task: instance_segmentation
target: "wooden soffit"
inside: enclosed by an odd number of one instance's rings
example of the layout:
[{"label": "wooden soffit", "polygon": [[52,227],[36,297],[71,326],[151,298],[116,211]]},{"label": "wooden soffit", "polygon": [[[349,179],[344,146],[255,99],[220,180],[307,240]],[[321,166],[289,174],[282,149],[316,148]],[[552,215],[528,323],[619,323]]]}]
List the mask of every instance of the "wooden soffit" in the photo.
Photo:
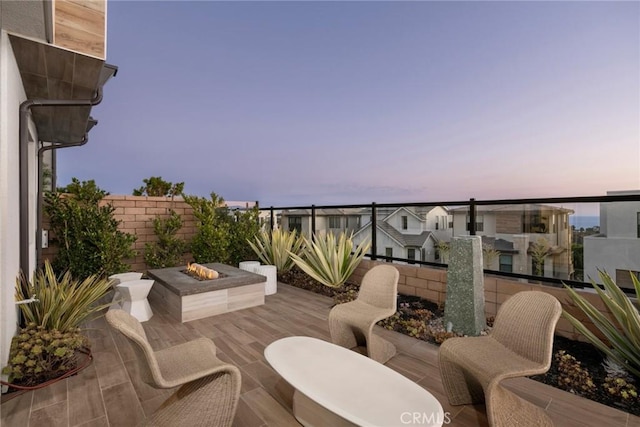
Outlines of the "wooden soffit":
[{"label": "wooden soffit", "polygon": [[[103,60],[14,35],[9,35],[25,91],[28,99],[63,100],[82,100],[94,98],[98,87],[101,83],[101,74],[104,64]],[[32,116],[37,128],[39,140],[49,142],[76,142],[81,140],[85,134],[91,107],[32,107]]]}]

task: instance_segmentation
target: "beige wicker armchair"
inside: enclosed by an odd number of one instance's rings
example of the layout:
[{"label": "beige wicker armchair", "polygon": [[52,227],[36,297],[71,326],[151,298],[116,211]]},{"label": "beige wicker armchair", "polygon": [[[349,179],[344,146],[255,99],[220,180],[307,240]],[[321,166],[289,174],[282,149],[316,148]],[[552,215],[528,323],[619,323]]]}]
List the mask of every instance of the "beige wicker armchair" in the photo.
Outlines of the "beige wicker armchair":
[{"label": "beige wicker armchair", "polygon": [[241,383],[241,376],[238,368],[223,362],[216,357],[216,349],[214,343],[206,338],[201,338],[155,352],[150,346],[143,328],[139,321],[123,310],[110,310],[106,315],[107,322],[129,339],[135,352],[141,377],[144,382],[155,388],[166,389],[181,386],[150,418],[145,421],[145,425],[162,426],[231,426],[237,409]]},{"label": "beige wicker armchair", "polygon": [[455,338],[447,339],[439,348],[439,359],[442,379],[449,402],[454,405],[481,403],[485,400],[488,419],[491,426],[552,426],[553,424],[543,409],[520,398],[500,385],[502,379],[527,376],[544,373],[550,368],[552,352],[554,329],[563,309],[556,298],[549,294],[537,291],[524,291],[516,294],[503,303],[497,314],[493,328],[488,336]]},{"label": "beige wicker armchair", "polygon": [[332,343],[351,349],[362,346],[366,347],[367,355],[372,359],[384,364],[397,353],[394,345],[373,333],[373,327],[377,322],[393,315],[397,308],[397,289],[399,273],[395,267],[388,265],[378,265],[369,270],[363,278],[357,300],[337,305],[329,313],[329,326]]}]

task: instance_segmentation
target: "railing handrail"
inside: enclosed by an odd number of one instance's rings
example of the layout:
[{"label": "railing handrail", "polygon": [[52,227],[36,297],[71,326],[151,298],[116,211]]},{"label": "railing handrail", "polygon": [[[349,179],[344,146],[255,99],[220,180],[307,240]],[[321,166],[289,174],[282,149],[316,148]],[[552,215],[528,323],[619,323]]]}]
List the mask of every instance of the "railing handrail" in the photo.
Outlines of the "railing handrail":
[{"label": "railing handrail", "polygon": [[[524,204],[551,204],[574,203],[595,203],[640,201],[640,193],[638,194],[610,195],[598,196],[582,196],[539,198],[503,199],[494,199],[480,200],[476,199],[449,201],[431,202],[384,203],[374,202],[378,208],[398,208],[408,206],[424,207],[435,206],[467,206],[473,200],[476,205]],[[333,205],[318,205],[282,206],[284,207],[272,206],[258,209],[262,210],[304,210],[311,209],[312,206],[316,209],[337,209],[360,208],[370,207],[372,203]]]},{"label": "railing handrail", "polygon": [[[312,217],[312,230],[315,230],[315,221],[318,210],[325,209],[352,209],[367,208],[371,209],[372,215],[371,227],[372,233],[372,243],[370,251],[366,256],[373,260],[380,259],[384,260],[405,262],[420,265],[430,265],[446,267],[446,264],[435,263],[426,261],[383,256],[377,254],[376,229],[377,210],[381,208],[424,207],[440,207],[469,206],[468,235],[476,235],[476,220],[478,206],[512,205],[555,205],[587,203],[636,202],[640,202],[640,192],[634,194],[630,192],[627,194],[616,194],[600,196],[584,196],[537,198],[499,199],[476,200],[476,199],[434,202],[382,203],[373,202],[364,204],[321,205],[291,206],[260,208],[258,209],[270,211],[271,227],[275,227],[275,211],[309,210]],[[566,284],[573,287],[593,287],[592,283],[586,281],[582,282],[571,279],[558,279],[553,277],[537,276],[526,274],[488,270],[484,271],[488,274],[551,283],[555,285]]]}]

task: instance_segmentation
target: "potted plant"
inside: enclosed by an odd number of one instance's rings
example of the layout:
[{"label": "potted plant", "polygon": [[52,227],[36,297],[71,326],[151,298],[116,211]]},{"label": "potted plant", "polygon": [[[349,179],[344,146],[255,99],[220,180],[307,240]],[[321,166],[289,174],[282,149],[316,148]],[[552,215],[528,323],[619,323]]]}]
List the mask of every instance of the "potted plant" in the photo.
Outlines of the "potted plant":
[{"label": "potted plant", "polygon": [[109,281],[93,275],[81,281],[73,279],[68,271],[60,277],[56,276],[50,263],[46,261],[43,269],[36,272],[31,283],[21,273],[16,282],[16,296],[26,326],[13,338],[10,351],[9,363],[1,372],[9,376],[9,386],[20,389],[38,388],[61,379],[81,369],[78,353],[85,353],[87,362],[91,359],[88,340],[81,332],[80,325],[91,316],[109,306],[110,302],[100,305],[98,301],[112,288]]}]

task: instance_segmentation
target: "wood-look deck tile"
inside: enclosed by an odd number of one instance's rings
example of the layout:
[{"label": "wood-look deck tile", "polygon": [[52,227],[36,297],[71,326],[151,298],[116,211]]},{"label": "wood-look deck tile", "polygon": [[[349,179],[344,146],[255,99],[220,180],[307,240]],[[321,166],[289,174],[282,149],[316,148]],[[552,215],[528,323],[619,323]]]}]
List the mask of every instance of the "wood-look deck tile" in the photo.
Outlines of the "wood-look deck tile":
[{"label": "wood-look deck tile", "polygon": [[139,424],[145,419],[145,416],[132,384],[127,382],[110,387],[103,390],[104,402],[107,409],[107,415],[110,425],[117,426],[135,426]]},{"label": "wood-look deck tile", "polygon": [[5,426],[28,426],[31,411],[33,396],[35,394],[31,391],[25,393],[17,394],[9,399],[8,396],[3,396],[3,402],[0,409],[0,425]]},{"label": "wood-look deck tile", "polygon": [[562,400],[553,398],[547,408],[547,412],[552,419],[560,426],[569,422],[577,422],[583,425],[598,425],[612,427],[626,427],[628,414],[610,407],[573,395],[574,399],[570,399]]},{"label": "wood-look deck tile", "polygon": [[255,330],[259,331],[260,335],[274,335],[282,332],[282,330],[273,326],[271,323],[264,321],[256,316],[251,318],[248,317],[244,317],[235,322],[236,325],[243,330],[248,333]]},{"label": "wood-look deck tile", "polygon": [[139,399],[141,401],[149,400],[158,396],[163,396],[166,394],[165,390],[155,388],[143,382],[139,373],[138,363],[135,361],[124,364],[132,384]]},{"label": "wood-look deck tile", "polygon": [[387,366],[395,370],[415,382],[420,381],[420,380],[433,374],[433,372],[429,366],[421,361],[413,357],[403,353],[397,354],[386,363]]},{"label": "wood-look deck tile", "polygon": [[470,426],[485,427],[489,426],[488,420],[486,414],[484,405],[464,405],[460,411],[456,413],[451,413],[451,423],[447,424],[447,427],[466,427]]},{"label": "wood-look deck tile", "polygon": [[67,380],[61,380],[46,387],[35,390],[33,392],[32,410],[34,411],[47,406],[67,400]]},{"label": "wood-look deck tile", "polygon": [[215,327],[226,335],[233,338],[234,341],[241,345],[246,345],[251,343],[255,341],[255,338],[245,332],[234,324],[232,323],[222,323]]},{"label": "wood-look deck tile", "polygon": [[107,418],[108,417],[105,416],[98,418],[79,425],[73,427],[109,427],[109,423]]},{"label": "wood-look deck tile", "polygon": [[66,427],[70,425],[68,415],[67,400],[66,400],[49,405],[36,410],[32,411],[29,421],[29,425],[36,426],[59,427]]},{"label": "wood-look deck tile", "polygon": [[416,358],[437,368],[439,368],[438,359],[438,354],[439,346],[420,340],[416,340],[413,346],[403,350],[403,352]]},{"label": "wood-look deck tile", "polygon": [[105,410],[101,391],[97,377],[95,366],[91,365],[78,374],[67,379],[67,384],[69,408],[69,424],[73,426],[98,418],[105,415]]},{"label": "wood-look deck tile", "polygon": [[98,376],[98,380],[101,390],[121,383],[130,382],[130,377],[123,363],[119,361],[118,363],[107,365],[103,363],[96,365],[96,371]]},{"label": "wood-look deck tile", "polygon": [[115,330],[109,329],[113,340],[115,344],[121,359],[125,364],[131,361],[136,359],[135,353],[129,340],[123,335]]},{"label": "wood-look deck tile", "polygon": [[255,389],[243,395],[242,397],[248,405],[260,418],[264,420],[267,425],[271,427],[300,427],[300,424],[295,420],[294,416],[281,405],[270,395],[263,389]]},{"label": "wood-look deck tile", "polygon": [[261,427],[265,425],[265,421],[257,414],[253,410],[246,402],[242,396],[241,396],[238,404],[238,408],[233,422],[232,427]]},{"label": "wood-look deck tile", "polygon": [[239,367],[241,374],[242,379],[241,384],[241,395],[256,388],[261,387],[261,384],[248,373],[245,369],[245,367]]},{"label": "wood-look deck tile", "polygon": [[271,386],[274,386],[275,383],[281,379],[280,375],[274,370],[265,362],[260,361],[256,361],[243,367],[244,372],[245,372],[252,378],[256,381],[264,388]]},{"label": "wood-look deck tile", "polygon": [[241,366],[248,364],[260,359],[262,355],[254,350],[250,347],[237,342],[231,337],[226,336],[224,337],[216,337],[214,340],[216,347],[226,354],[236,365]]},{"label": "wood-look deck tile", "polygon": [[[330,298],[285,285],[279,285],[278,293],[267,297],[265,305],[193,321],[182,324],[170,317],[162,308],[154,307],[154,318],[143,324],[156,350],[201,336],[213,338],[218,348],[218,358],[240,367],[243,381],[238,413],[234,427],[300,426],[291,414],[293,388],[275,372],[264,358],[264,348],[275,340],[292,335],[314,336],[329,341],[327,317],[333,303]],[[94,351],[95,363],[76,376],[67,379],[67,400],[63,399],[64,392],[54,386],[37,393],[29,392],[4,402],[0,408],[1,423],[10,427],[34,427],[28,420],[33,415],[38,421],[38,427],[60,410],[60,404],[67,404],[70,426],[103,427],[129,427],[145,414],[151,414],[174,390],[156,390],[141,382],[138,375],[135,355],[128,340],[108,326],[103,317],[89,322]],[[398,354],[386,365],[414,379],[439,400],[452,421],[450,426],[473,427],[488,425],[484,405],[467,405],[453,406],[448,403],[440,376],[438,361],[438,346],[377,327],[376,332],[396,345]],[[506,380],[505,385],[519,395],[539,406],[545,408],[558,427],[595,425],[640,427],[640,418],[525,378]],[[132,420],[121,421],[119,416],[132,411]]]},{"label": "wood-look deck tile", "polygon": [[627,422],[627,427],[640,427],[640,417],[633,415],[629,414]]}]

